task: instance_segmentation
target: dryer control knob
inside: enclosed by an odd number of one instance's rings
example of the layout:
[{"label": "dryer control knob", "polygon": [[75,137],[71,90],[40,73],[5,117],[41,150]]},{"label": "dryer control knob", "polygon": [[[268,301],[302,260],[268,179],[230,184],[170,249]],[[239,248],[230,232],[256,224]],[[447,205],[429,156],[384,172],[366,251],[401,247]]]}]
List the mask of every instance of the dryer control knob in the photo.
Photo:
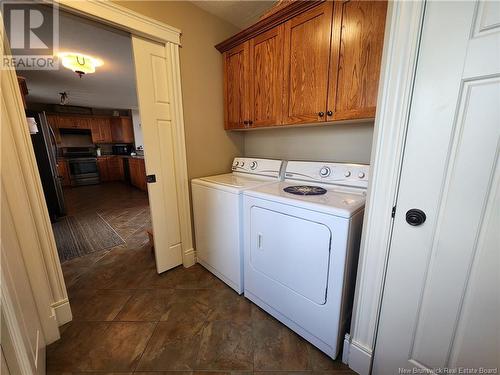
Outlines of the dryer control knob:
[{"label": "dryer control knob", "polygon": [[363,172],[359,172],[358,177],[362,179],[363,178],[365,177],[365,173]]},{"label": "dryer control knob", "polygon": [[351,176],[351,172],[350,171],[346,171],[344,174],[345,177],[350,177]]},{"label": "dryer control knob", "polygon": [[254,170],[257,168],[257,162],[255,161],[253,161],[250,166],[251,169]]},{"label": "dryer control knob", "polygon": [[328,177],[331,173],[331,169],[329,167],[325,166],[321,168],[319,173],[321,177]]},{"label": "dryer control knob", "polygon": [[245,164],[245,162],[241,162],[241,165],[239,166],[243,167]]},{"label": "dryer control knob", "polygon": [[235,167],[238,167],[239,166],[239,162],[237,160],[234,164]]}]

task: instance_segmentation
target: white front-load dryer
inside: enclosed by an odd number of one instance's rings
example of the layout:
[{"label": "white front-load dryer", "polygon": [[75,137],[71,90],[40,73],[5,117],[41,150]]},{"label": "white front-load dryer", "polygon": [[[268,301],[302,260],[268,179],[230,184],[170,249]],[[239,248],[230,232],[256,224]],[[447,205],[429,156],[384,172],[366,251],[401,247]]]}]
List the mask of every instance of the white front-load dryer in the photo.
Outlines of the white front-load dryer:
[{"label": "white front-load dryer", "polygon": [[254,188],[279,181],[282,163],[278,160],[243,158],[235,158],[232,165],[232,173],[206,177],[192,180],[192,193],[197,261],[241,295],[243,291],[243,253],[241,219],[242,193],[246,189]]},{"label": "white front-load dryer", "polygon": [[244,251],[244,290],[245,296],[334,359],[338,355],[340,344],[350,317],[355,283],[355,277],[368,177],[368,165],[304,162],[288,162],[284,181],[247,190],[243,193]]}]

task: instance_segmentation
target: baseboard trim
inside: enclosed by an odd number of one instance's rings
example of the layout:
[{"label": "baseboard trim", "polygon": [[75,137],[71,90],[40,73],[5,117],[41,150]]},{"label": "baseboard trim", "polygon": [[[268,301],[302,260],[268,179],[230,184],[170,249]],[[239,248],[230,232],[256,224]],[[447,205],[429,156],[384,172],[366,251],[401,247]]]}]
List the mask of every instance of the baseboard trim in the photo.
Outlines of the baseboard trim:
[{"label": "baseboard trim", "polygon": [[54,311],[56,318],[58,326],[61,326],[71,321],[72,321],[72,314],[70,304],[68,299],[67,298],[52,304],[51,307]]},{"label": "baseboard trim", "polygon": [[351,341],[350,336],[346,334],[344,341],[344,346],[343,353],[342,362],[346,364],[355,372],[361,375],[369,375],[371,366],[372,356],[372,351],[355,342],[356,341]]},{"label": "baseboard trim", "polygon": [[194,248],[192,248],[187,250],[186,250],[183,255],[183,266],[187,268],[193,266],[196,262],[196,252]]}]

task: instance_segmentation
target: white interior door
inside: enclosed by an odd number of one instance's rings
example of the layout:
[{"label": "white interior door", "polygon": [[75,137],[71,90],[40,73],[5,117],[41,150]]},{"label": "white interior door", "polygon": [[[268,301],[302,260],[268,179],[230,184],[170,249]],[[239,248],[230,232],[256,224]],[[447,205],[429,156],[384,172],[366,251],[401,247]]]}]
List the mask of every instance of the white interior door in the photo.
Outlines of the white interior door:
[{"label": "white interior door", "polygon": [[132,42],[136,72],[137,90],[141,123],[144,138],[146,170],[148,175],[152,174],[156,175],[156,183],[148,183],[148,189],[154,236],[154,243],[157,271],[161,273],[182,263],[182,250],[179,215],[177,196],[172,113],[173,109],[171,101],[173,80],[171,66],[172,62],[168,60],[165,45],[132,36]]},{"label": "white interior door", "polygon": [[[373,374],[399,374],[400,368],[425,369],[470,367],[500,368],[500,250],[500,187],[499,145],[500,127],[500,1],[463,2],[431,1],[426,4],[426,9],[408,132],[378,332],[375,349]],[[416,227],[406,221],[407,212],[415,207],[426,214],[426,222]]]}]

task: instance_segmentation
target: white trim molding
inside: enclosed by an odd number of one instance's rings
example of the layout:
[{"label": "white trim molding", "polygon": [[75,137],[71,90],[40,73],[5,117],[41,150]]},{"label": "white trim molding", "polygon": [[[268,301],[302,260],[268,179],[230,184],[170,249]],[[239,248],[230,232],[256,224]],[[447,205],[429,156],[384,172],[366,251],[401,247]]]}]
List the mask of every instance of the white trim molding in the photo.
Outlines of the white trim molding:
[{"label": "white trim molding", "polygon": [[56,0],[55,2],[59,4],[60,8],[107,24],[116,28],[130,32],[137,36],[141,36],[150,39],[163,43],[171,43],[180,45],[180,38],[181,32],[180,30],[128,9],[110,1],[94,0],[79,1],[71,0]]},{"label": "white trim molding", "polygon": [[398,1],[389,3],[383,55],[374,134],[374,141],[371,159],[372,177],[369,185],[358,268],[353,314],[347,359],[349,367],[361,374],[369,374],[371,369],[372,355],[375,345],[378,318],[383,289],[387,258],[393,223],[391,213],[395,204],[413,87],[420,38],[425,6],[425,2],[414,1],[410,2]]},{"label": "white trim molding", "polygon": [[[2,148],[7,151],[2,153],[2,194],[15,209],[12,213],[15,229],[10,235],[16,236],[15,240],[19,242],[36,303],[45,340],[48,345],[60,337],[58,326],[66,323],[72,319],[71,310],[69,301],[41,184],[40,178],[26,122],[21,96],[14,70],[3,70],[1,80],[2,102]],[[193,244],[190,211],[181,87],[179,62],[180,30],[174,28],[108,1],[90,0],[86,1],[56,0],[61,9],[84,16],[126,31],[132,34],[150,39],[163,44],[172,61],[170,74],[173,79],[172,96],[174,104],[173,117],[175,132],[175,160],[177,192],[183,252],[183,264],[187,267],[195,264],[195,252]],[[3,26],[1,32],[2,40],[7,42],[3,35]]]}]

